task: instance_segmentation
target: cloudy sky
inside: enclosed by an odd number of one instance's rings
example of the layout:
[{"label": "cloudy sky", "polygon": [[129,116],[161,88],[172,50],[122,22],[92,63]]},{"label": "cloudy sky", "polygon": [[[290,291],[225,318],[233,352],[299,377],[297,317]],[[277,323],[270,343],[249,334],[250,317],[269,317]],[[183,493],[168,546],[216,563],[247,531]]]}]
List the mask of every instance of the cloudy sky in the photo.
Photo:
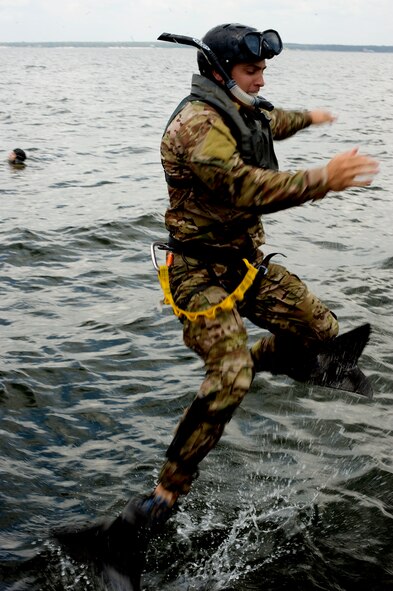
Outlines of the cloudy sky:
[{"label": "cloudy sky", "polygon": [[393,0],[277,0],[188,0],[0,0],[0,42],[28,41],[153,41],[163,31],[189,35],[199,38],[211,27],[224,22],[239,22],[261,28],[276,28],[286,43],[319,43],[393,45]]}]

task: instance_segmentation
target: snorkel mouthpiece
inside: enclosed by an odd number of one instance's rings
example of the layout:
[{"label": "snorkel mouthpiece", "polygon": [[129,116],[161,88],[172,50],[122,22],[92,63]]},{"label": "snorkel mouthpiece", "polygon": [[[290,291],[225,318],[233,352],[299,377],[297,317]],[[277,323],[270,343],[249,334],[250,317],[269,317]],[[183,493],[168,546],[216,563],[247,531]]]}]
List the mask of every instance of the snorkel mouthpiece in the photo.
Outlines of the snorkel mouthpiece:
[{"label": "snorkel mouthpiece", "polygon": [[218,72],[223,79],[228,90],[240,104],[248,107],[252,107],[272,111],[274,108],[273,104],[260,96],[253,96],[248,94],[239,87],[235,80],[232,79],[221,65],[218,58],[206,43],[198,39],[186,36],[168,33],[162,33],[158,38],[158,40],[181,44],[195,47],[201,51],[211,66],[213,68]]},{"label": "snorkel mouthpiece", "polygon": [[274,109],[274,105],[261,96],[254,96],[250,95],[242,90],[232,78],[225,84],[230,92],[237,100],[237,101],[246,106],[252,107],[269,111],[271,111]]}]

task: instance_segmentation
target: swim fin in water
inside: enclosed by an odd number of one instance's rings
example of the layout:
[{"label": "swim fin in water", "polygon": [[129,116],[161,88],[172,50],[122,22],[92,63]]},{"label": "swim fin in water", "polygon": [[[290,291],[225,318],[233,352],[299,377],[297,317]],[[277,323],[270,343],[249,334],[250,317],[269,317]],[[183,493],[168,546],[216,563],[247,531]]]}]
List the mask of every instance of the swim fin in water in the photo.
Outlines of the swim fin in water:
[{"label": "swim fin in water", "polygon": [[57,529],[52,532],[52,536],[60,543],[74,560],[81,562],[91,562],[100,570],[111,588],[123,591],[140,591],[140,585],[141,575],[145,565],[145,555],[151,536],[159,530],[174,511],[174,507],[169,508],[164,501],[152,495],[129,500],[125,507],[119,516],[113,520],[108,519],[98,522],[80,525],[66,526]]},{"label": "swim fin in water", "polygon": [[371,383],[358,366],[358,360],[364,349],[369,339],[371,328],[369,324],[365,324],[354,329],[339,336],[325,346],[324,351],[317,355],[317,363],[314,370],[309,375],[308,383],[339,389],[364,395],[370,399],[373,399],[373,389]]},{"label": "swim fin in water", "polygon": [[284,374],[300,382],[338,389],[364,395],[370,399],[374,396],[371,383],[358,366],[358,361],[369,339],[371,328],[369,324],[365,324],[340,335],[327,343],[318,345],[318,350],[306,349],[299,344],[299,340],[289,336],[275,336],[262,339],[251,348],[255,371],[269,371],[273,374]]}]

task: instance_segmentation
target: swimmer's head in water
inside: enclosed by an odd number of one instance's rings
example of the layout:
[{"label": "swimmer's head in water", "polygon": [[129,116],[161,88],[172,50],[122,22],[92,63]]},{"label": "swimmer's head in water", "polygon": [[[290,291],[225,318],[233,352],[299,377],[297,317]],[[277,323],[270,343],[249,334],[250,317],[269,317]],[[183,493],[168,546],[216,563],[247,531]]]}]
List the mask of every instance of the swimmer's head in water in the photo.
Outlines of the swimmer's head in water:
[{"label": "swimmer's head in water", "polygon": [[17,148],[10,153],[8,157],[8,161],[13,164],[23,164],[26,159],[26,154],[23,149]]}]

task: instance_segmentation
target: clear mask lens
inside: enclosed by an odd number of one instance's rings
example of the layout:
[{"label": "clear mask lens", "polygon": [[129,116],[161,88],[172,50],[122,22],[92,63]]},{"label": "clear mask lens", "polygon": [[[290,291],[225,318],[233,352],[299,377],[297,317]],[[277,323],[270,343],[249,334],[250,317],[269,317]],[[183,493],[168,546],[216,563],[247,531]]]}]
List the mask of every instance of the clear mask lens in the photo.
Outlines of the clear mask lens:
[{"label": "clear mask lens", "polygon": [[244,42],[248,50],[253,57],[261,59],[269,59],[281,53],[282,49],[282,42],[278,33],[274,30],[267,30],[261,33],[257,32],[247,33],[244,38]]},{"label": "clear mask lens", "polygon": [[262,46],[267,53],[269,52],[269,57],[276,56],[280,54],[283,48],[282,41],[278,33],[274,30],[267,30],[262,33]]}]

